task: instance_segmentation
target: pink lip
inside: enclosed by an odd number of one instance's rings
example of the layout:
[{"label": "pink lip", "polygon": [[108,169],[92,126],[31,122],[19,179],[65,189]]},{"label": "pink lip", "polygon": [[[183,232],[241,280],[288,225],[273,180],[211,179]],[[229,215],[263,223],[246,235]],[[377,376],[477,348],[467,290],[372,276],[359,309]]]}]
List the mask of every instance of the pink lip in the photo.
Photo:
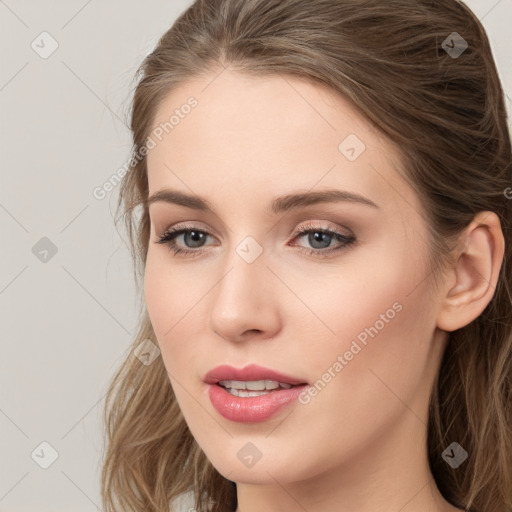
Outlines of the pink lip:
[{"label": "pink lip", "polygon": [[241,369],[238,369],[228,365],[221,365],[209,371],[204,378],[204,382],[211,384],[215,384],[222,380],[235,380],[244,381],[267,380],[271,380],[283,383],[287,383],[293,385],[304,384],[308,382],[304,379],[287,375],[281,373],[255,364],[250,364]]},{"label": "pink lip", "polygon": [[212,404],[219,414],[230,421],[248,423],[254,423],[264,421],[270,418],[282,408],[298,399],[299,395],[307,388],[308,384],[300,385],[286,389],[273,390],[263,395],[251,397],[242,397],[234,396],[221,386],[217,384],[208,384],[208,395]]},{"label": "pink lip", "polygon": [[[203,379],[207,384],[209,398],[213,406],[222,416],[231,421],[250,423],[258,422],[266,420],[275,414],[283,407],[297,400],[300,394],[308,385],[304,379],[294,377],[266,368],[252,364],[240,369],[227,365],[219,366],[209,371]],[[217,383],[223,380],[254,381],[259,380],[271,380],[290,384],[295,387],[287,389],[278,388],[263,395],[251,397],[242,397],[234,396]]]}]

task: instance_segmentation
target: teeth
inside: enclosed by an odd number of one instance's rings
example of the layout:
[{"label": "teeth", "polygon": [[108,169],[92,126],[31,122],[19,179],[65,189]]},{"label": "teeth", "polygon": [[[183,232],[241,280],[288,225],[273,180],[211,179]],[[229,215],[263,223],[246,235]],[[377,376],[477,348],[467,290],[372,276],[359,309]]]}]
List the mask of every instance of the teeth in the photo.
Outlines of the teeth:
[{"label": "teeth", "polygon": [[240,397],[254,397],[264,395],[271,393],[271,391],[250,391],[241,389],[231,388],[225,390],[229,392],[229,393],[235,396]]},{"label": "teeth", "polygon": [[276,381],[269,380],[249,381],[231,381],[227,380],[225,381],[219,381],[219,385],[228,388],[239,390],[260,391],[267,390],[269,391],[281,387],[285,389],[289,389],[293,386],[287,383],[280,383]]}]

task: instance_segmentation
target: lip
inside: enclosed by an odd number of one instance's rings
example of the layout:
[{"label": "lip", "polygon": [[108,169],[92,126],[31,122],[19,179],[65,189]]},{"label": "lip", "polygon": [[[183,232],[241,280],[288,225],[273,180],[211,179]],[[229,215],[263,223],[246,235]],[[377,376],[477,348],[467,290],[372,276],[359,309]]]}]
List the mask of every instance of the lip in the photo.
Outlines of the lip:
[{"label": "lip", "polygon": [[222,380],[254,381],[261,380],[271,380],[283,383],[287,383],[292,385],[307,384],[305,379],[284,374],[280,372],[254,364],[250,364],[240,369],[227,365],[222,365],[214,368],[205,375],[204,380],[207,384],[216,384]]},{"label": "lip", "polygon": [[[240,369],[227,365],[222,365],[212,369],[204,376],[204,381],[207,385],[208,395],[213,406],[219,414],[230,421],[248,423],[253,423],[267,420],[284,407],[296,401],[300,395],[308,385],[305,379],[288,375],[277,371],[254,364],[250,364]],[[223,380],[253,381],[262,380],[271,380],[296,386],[288,389],[279,389],[273,390],[263,395],[250,397],[241,397],[235,396],[217,383]]]},{"label": "lip", "polygon": [[207,384],[208,396],[213,406],[219,414],[228,420],[235,422],[246,423],[253,423],[265,421],[273,416],[284,407],[291,404],[297,400],[299,396],[308,386],[307,384],[294,387],[287,389],[273,390],[263,395],[250,397],[242,397],[234,396],[221,386],[217,384]]}]

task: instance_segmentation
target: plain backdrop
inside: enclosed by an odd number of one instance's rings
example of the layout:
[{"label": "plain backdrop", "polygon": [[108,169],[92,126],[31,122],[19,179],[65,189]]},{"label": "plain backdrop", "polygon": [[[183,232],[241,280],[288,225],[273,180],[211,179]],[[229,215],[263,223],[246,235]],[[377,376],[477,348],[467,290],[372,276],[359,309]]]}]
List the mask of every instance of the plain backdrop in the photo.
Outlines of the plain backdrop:
[{"label": "plain backdrop", "polygon": [[[132,142],[126,124],[136,68],[190,1],[77,0],[57,1],[0,0],[1,73],[0,77],[1,175],[0,198],[0,316],[1,342],[0,371],[0,512],[87,512],[102,510],[99,491],[100,457],[102,446],[102,412],[107,383],[128,352],[137,325],[138,299],[134,285],[130,254],[113,221],[117,198],[116,189],[99,200],[92,191],[110,178],[127,160]],[[512,85],[511,44],[512,0],[468,0],[468,4],[482,21],[489,34],[511,111]]]}]

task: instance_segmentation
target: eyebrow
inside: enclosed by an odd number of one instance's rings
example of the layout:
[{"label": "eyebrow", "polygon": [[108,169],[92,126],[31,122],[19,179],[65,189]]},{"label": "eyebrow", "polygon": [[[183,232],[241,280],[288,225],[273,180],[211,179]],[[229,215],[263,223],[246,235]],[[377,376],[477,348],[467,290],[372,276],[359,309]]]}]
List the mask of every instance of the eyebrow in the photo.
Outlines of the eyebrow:
[{"label": "eyebrow", "polygon": [[[338,202],[344,202],[357,203],[373,207],[378,209],[379,207],[374,202],[367,198],[358,194],[346,191],[332,189],[331,190],[288,194],[275,198],[270,205],[269,210],[272,214],[277,214],[298,208],[321,203]],[[148,208],[152,204],[158,202],[164,202],[202,211],[212,213],[214,210],[212,204],[207,200],[199,196],[187,194],[176,190],[166,189],[161,189],[150,196],[147,201]]]}]

